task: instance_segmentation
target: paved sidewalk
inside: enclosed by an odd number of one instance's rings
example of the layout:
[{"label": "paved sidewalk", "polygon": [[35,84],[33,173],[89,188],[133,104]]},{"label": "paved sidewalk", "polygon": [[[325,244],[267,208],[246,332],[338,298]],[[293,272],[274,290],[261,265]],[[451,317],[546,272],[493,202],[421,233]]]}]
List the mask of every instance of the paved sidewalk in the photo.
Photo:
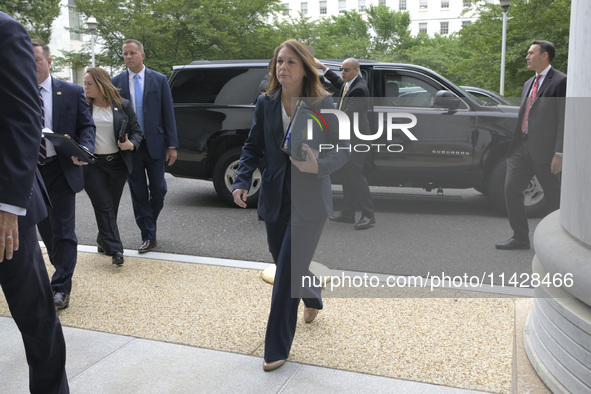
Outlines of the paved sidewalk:
[{"label": "paved sidewalk", "polygon": [[[268,264],[230,261],[150,252],[140,257],[135,251],[125,251],[126,263],[120,270],[112,266],[109,258],[91,252],[96,248],[81,246],[70,308],[60,312],[67,344],[67,370],[72,393],[199,393],[203,392],[288,393],[292,392],[327,393],[371,392],[398,393],[438,393],[509,392],[511,388],[511,366],[513,354],[513,300],[509,298],[467,299],[326,299],[327,306],[314,323],[306,325],[299,321],[292,354],[284,367],[270,373],[262,372],[262,352],[270,286],[260,279],[260,270]],[[21,338],[12,319],[0,316],[0,377],[3,393],[28,393],[28,372]],[[0,314],[7,316],[5,301],[0,299]]]},{"label": "paved sidewalk", "polygon": [[[265,374],[262,370],[260,357],[218,351],[74,328],[65,327],[64,331],[68,350],[67,372],[72,393],[287,393],[316,393],[375,392],[457,394],[475,392],[465,390],[344,371],[289,362],[277,371]],[[21,339],[17,327],[10,318],[1,317],[0,322],[0,332],[3,337],[0,356],[0,373],[3,393],[28,393],[28,372]]]}]

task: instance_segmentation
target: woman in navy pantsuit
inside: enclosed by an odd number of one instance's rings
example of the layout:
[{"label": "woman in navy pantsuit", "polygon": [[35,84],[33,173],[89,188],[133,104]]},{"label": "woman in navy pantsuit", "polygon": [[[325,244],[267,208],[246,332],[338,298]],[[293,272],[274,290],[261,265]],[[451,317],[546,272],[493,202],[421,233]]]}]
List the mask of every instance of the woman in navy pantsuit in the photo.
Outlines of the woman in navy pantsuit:
[{"label": "woman in navy pantsuit", "polygon": [[117,89],[112,83],[109,75],[103,68],[96,67],[87,69],[84,79],[87,100],[90,105],[96,128],[95,156],[99,159],[95,164],[84,168],[85,182],[85,189],[93,205],[98,228],[97,242],[99,251],[112,257],[112,263],[120,267],[124,262],[123,247],[117,225],[117,217],[119,204],[127,177],[132,169],[132,154],[140,145],[143,138],[137,118],[130,101],[122,98]]},{"label": "woman in navy pantsuit", "polygon": [[[321,287],[312,285],[302,289],[302,276],[311,275],[309,267],[327,217],[332,214],[332,200],[330,174],[342,166],[348,158],[347,150],[314,150],[309,147],[303,149],[308,153],[305,161],[294,160],[280,149],[292,115],[297,105],[305,101],[305,105],[319,112],[321,108],[334,108],[332,99],[321,85],[313,56],[305,46],[294,40],[287,40],[278,47],[271,62],[268,89],[257,100],[252,128],[243,148],[233,193],[235,204],[246,208],[246,198],[251,184],[252,174],[264,157],[265,164],[258,206],[259,215],[265,220],[269,249],[277,267],[273,288],[270,313],[266,332],[263,370],[270,371],[281,367],[287,359],[295,333],[298,306],[301,297],[305,303],[304,318],[307,323],[311,322],[322,308]],[[314,142],[334,145],[348,145],[348,141],[338,141],[338,129],[335,116],[326,116],[327,129],[314,136]]]}]

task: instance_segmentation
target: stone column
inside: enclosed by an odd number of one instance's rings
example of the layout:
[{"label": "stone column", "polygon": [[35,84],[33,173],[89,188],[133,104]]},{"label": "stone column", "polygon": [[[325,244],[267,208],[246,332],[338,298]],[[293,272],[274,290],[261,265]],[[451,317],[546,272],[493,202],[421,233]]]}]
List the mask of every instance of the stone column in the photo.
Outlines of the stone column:
[{"label": "stone column", "polygon": [[524,331],[525,348],[532,365],[546,385],[555,393],[591,393],[591,71],[588,60],[591,44],[591,0],[572,0],[566,114],[561,203],[561,209],[548,216],[538,226],[534,235],[535,256],[532,264],[534,273],[543,278],[547,275],[554,285],[536,287],[534,304]]}]

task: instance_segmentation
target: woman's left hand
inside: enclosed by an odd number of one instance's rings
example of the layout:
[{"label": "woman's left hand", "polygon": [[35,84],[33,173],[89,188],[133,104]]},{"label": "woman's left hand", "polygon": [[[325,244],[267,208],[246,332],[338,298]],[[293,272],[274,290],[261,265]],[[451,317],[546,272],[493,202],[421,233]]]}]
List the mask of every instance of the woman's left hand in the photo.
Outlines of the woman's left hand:
[{"label": "woman's left hand", "polygon": [[129,142],[128,135],[126,134],[124,135],[125,139],[122,143],[119,139],[117,142],[118,145],[121,150],[130,150],[134,148],[134,144],[130,141]]},{"label": "woman's left hand", "polygon": [[318,163],[316,159],[315,155],[311,148],[306,144],[305,147],[307,153],[305,161],[294,160],[294,159],[290,157],[292,164],[302,172],[307,173],[318,174]]}]

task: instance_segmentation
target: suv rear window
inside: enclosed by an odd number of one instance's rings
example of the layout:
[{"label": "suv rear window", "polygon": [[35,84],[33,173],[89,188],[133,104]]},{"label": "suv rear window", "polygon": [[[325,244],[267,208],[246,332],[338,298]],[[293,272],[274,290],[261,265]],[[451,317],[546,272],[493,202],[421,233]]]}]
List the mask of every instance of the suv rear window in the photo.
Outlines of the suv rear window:
[{"label": "suv rear window", "polygon": [[174,103],[196,103],[230,105],[246,105],[254,103],[259,94],[259,87],[269,71],[264,67],[257,68],[241,67],[210,68],[182,69],[173,80],[171,88]]}]

